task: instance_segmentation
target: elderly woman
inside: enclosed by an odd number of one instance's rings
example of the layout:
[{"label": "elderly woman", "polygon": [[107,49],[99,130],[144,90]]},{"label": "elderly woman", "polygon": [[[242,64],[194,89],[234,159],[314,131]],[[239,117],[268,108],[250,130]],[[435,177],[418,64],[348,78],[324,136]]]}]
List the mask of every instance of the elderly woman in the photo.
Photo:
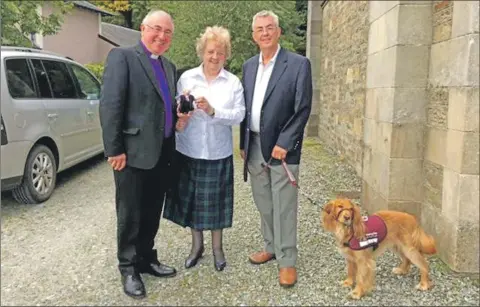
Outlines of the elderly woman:
[{"label": "elderly woman", "polygon": [[222,230],[232,226],[233,210],[233,155],[232,126],[240,123],[244,118],[245,110],[242,84],[237,77],[223,68],[226,60],[231,56],[230,32],[222,27],[215,26],[207,28],[197,40],[196,51],[202,63],[197,67],[184,72],[178,82],[178,94],[189,93],[195,97],[196,109],[188,116],[180,114],[177,124],[176,145],[178,157],[179,177],[177,189],[165,202],[164,217],[177,224],[191,229],[192,239],[191,253],[185,261],[185,267],[190,268],[196,265],[204,250],[203,231],[211,230],[214,264],[216,271],[222,271],[226,265],[222,244]]}]

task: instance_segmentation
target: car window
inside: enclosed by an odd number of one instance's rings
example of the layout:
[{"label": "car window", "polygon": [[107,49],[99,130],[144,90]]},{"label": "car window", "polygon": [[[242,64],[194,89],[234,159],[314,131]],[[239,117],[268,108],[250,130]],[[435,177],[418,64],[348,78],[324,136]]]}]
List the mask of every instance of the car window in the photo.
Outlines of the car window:
[{"label": "car window", "polygon": [[26,59],[6,59],[6,74],[9,91],[13,98],[36,98],[37,95],[34,88],[34,83]]},{"label": "car window", "polygon": [[76,92],[75,88],[74,83],[65,63],[57,61],[45,60],[41,60],[44,66],[47,73],[48,78],[50,82],[54,98],[60,98],[64,99],[71,98],[77,98]]},{"label": "car window", "polygon": [[43,66],[41,61],[37,59],[31,59],[31,61],[33,65],[35,75],[37,79],[38,85],[40,92],[40,97],[43,98],[52,98],[52,93],[49,81],[48,82],[47,74]]},{"label": "car window", "polygon": [[101,89],[99,84],[89,72],[85,69],[77,65],[72,65],[72,70],[78,81],[80,86],[81,92],[80,97],[86,99],[100,99],[100,93]]}]

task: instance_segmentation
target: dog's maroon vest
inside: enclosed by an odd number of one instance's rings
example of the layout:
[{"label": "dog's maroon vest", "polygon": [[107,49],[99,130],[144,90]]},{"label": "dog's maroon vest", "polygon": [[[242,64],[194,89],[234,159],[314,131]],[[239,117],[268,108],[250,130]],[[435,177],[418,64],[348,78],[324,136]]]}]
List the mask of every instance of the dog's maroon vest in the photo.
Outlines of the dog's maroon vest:
[{"label": "dog's maroon vest", "polygon": [[353,250],[360,250],[365,249],[371,247],[375,250],[387,235],[387,230],[386,225],[380,217],[375,215],[369,216],[363,216],[364,223],[366,227],[366,234],[365,239],[361,241],[354,237],[351,238],[348,243],[344,244]]}]

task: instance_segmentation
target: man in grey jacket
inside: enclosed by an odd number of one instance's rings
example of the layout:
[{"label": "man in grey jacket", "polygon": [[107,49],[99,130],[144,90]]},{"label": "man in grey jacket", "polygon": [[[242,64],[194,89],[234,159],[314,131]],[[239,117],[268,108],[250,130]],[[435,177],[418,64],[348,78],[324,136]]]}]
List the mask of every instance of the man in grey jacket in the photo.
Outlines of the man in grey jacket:
[{"label": "man in grey jacket", "polygon": [[152,11],[144,19],[141,26],[141,40],[137,46],[112,49],[107,58],[103,79],[104,83],[100,106],[100,116],[105,152],[114,173],[117,220],[117,254],[124,292],[133,298],[142,298],[146,296],[145,288],[139,273],[147,273],[159,277],[175,276],[177,270],[159,262],[154,248],[154,240],[158,230],[165,195],[168,190],[170,168],[175,147],[175,132],[176,114],[175,109],[176,79],[176,67],[162,55],[170,46],[174,29],[173,21],[170,15],[163,11]]},{"label": "man in grey jacket", "polygon": [[261,230],[265,244],[264,249],[251,255],[250,262],[254,264],[262,264],[276,258],[279,268],[279,282],[281,286],[288,287],[293,286],[297,280],[296,262],[297,258],[297,204],[298,190],[291,184],[281,161],[298,180],[300,158],[304,131],[311,110],[312,92],[311,62],[305,57],[285,50],[278,43],[281,33],[277,16],[272,11],[261,11],[254,16],[252,26],[254,40],[260,48],[261,53],[247,60],[243,66],[243,83],[247,114],[241,125],[240,134],[240,148],[244,164],[244,180],[247,181],[247,171],[250,172],[253,198],[261,216]]}]

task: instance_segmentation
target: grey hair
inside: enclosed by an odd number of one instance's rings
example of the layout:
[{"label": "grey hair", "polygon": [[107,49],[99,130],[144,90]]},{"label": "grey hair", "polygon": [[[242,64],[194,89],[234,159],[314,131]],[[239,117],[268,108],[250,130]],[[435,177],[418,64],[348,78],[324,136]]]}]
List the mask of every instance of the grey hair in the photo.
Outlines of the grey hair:
[{"label": "grey hair", "polygon": [[268,10],[263,10],[254,15],[252,22],[252,31],[254,30],[254,26],[255,22],[258,17],[272,17],[276,26],[278,27],[279,25],[279,19],[277,15],[272,11]]},{"label": "grey hair", "polygon": [[163,15],[169,17],[169,18],[171,22],[173,27],[174,27],[174,24],[173,19],[170,14],[162,10],[152,10],[143,18],[142,23],[143,24],[145,24],[149,21],[152,16],[157,15]]}]

